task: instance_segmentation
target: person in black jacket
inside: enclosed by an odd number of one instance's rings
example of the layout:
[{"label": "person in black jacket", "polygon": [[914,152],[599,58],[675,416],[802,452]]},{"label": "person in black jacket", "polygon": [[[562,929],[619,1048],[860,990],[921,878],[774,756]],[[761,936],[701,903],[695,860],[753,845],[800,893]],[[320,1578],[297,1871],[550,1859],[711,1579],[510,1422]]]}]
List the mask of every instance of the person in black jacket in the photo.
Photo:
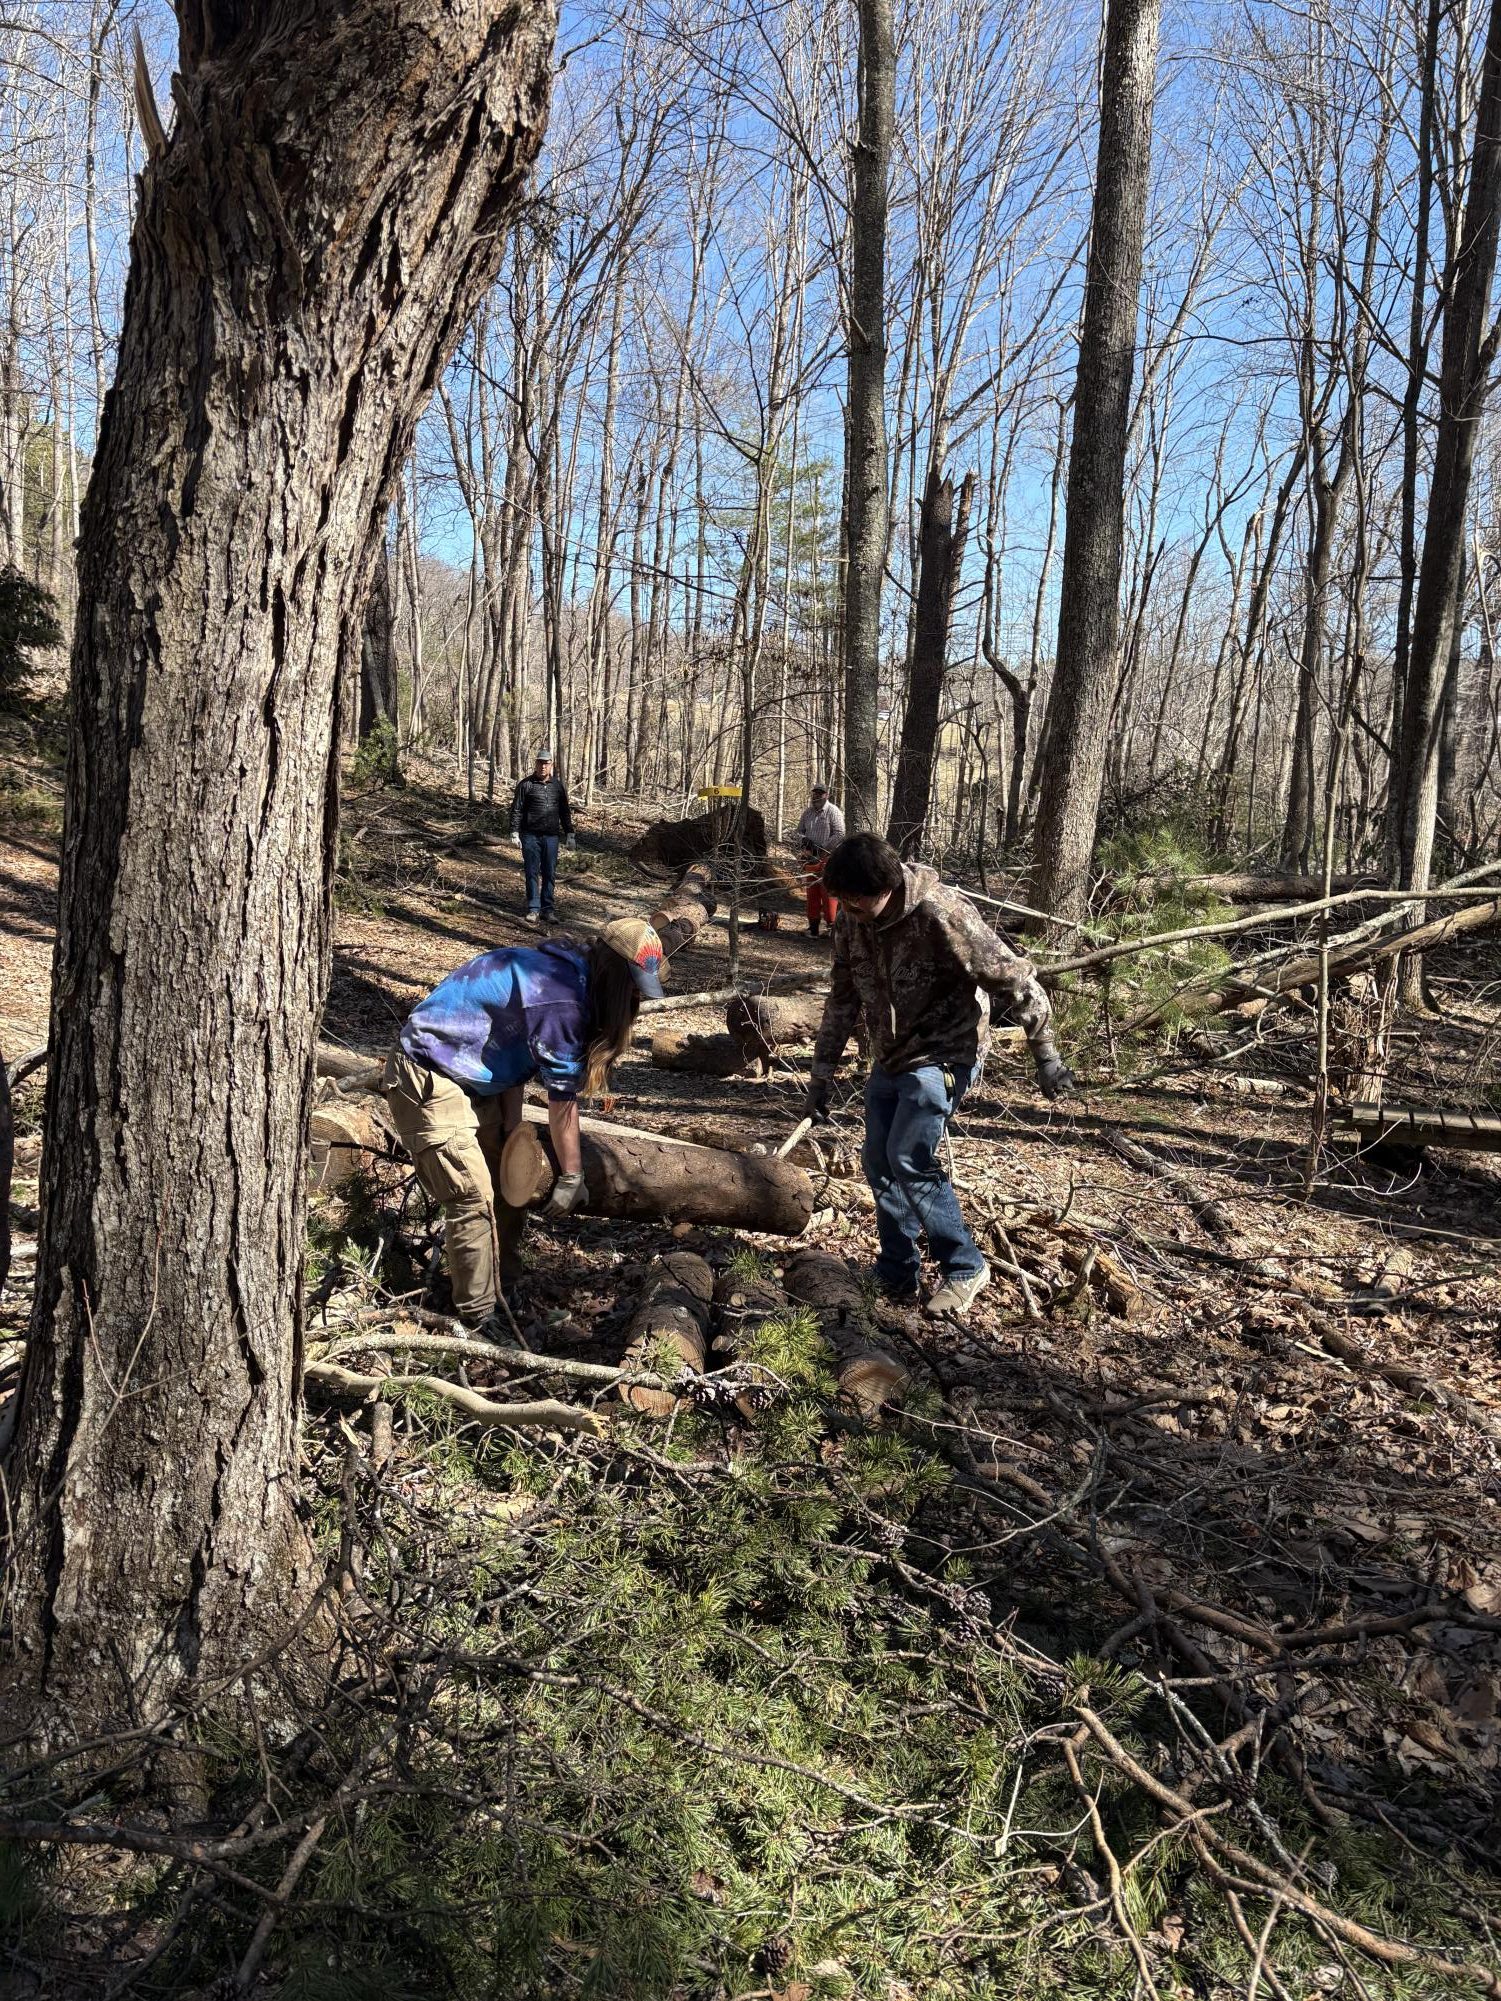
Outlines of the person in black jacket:
[{"label": "person in black jacket", "polygon": [[527,905],[525,921],[532,925],[553,919],[556,866],[560,837],[572,848],[574,844],[572,816],[566,788],[554,774],[551,751],[539,750],[534,770],[517,785],[511,805],[511,831],[523,854]]}]

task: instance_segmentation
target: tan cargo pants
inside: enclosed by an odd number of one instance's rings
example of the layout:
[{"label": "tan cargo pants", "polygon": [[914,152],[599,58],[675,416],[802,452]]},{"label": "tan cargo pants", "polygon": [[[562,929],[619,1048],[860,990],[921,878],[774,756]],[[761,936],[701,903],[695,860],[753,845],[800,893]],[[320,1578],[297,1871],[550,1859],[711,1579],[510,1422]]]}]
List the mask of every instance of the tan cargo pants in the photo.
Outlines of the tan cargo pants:
[{"label": "tan cargo pants", "polygon": [[395,1129],[414,1162],[419,1184],[444,1213],[447,1262],[456,1314],[468,1324],[479,1325],[496,1309],[498,1281],[514,1277],[520,1269],[519,1247],[527,1212],[512,1208],[498,1197],[500,1156],[505,1137],[501,1098],[472,1096],[453,1081],[408,1057],[398,1046],[388,1058],[382,1085]]}]

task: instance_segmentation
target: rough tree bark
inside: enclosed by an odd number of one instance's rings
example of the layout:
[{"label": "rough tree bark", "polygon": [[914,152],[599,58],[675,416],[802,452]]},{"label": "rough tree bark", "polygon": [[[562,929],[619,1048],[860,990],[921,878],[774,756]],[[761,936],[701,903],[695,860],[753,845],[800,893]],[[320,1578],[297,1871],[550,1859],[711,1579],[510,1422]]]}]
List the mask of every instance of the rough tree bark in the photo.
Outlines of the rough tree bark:
[{"label": "rough tree bark", "polygon": [[925,829],[931,795],[953,599],[962,565],[975,482],[973,472],[964,479],[956,516],[952,478],[941,477],[936,463],[931,469],[919,519],[920,567],[907,698],[886,837],[907,858],[915,855]]},{"label": "rough tree bark", "polygon": [[846,470],[846,585],[844,597],[844,808],[850,832],[874,827],[877,814],[877,742],[881,596],[889,529],[885,395],[886,335],[885,281],[888,180],[894,120],[895,62],[892,0],[859,0],[859,130],[853,153],[850,263]]},{"label": "rough tree bark", "polygon": [[334,13],[316,0],[198,0],[182,6],[175,132],[155,132],[137,211],[118,363],[82,522],[37,1291],[9,1481],[13,1718],[53,1736],[134,1723],[265,1649],[298,1602],[309,1559],[294,1509],[302,1338],[303,1155],[328,962],[336,816],[338,665],[355,638],[388,505],[420,408],[502,254],[503,227],[545,126],[555,15],[551,0],[348,0]]},{"label": "rough tree bark", "polygon": [[1116,687],[1125,471],[1136,348],[1145,210],[1148,191],[1160,0],[1110,0],[1105,35],[1094,206],[1074,404],[1056,666],[1045,746],[1039,769],[1034,900],[1062,920],[1084,915],[1106,756],[1109,718]]},{"label": "rough tree bark", "polygon": [[[1396,833],[1396,887],[1426,888],[1432,859],[1438,791],[1442,700],[1451,625],[1464,550],[1465,524],[1477,438],[1498,339],[1488,320],[1501,226],[1501,0],[1494,0],[1490,9],[1463,226],[1444,281],[1446,299],[1439,378],[1440,410],[1406,676],[1401,699],[1401,729],[1393,787]],[[1422,1000],[1419,967],[1411,958],[1404,966],[1403,999],[1414,1003]]]}]

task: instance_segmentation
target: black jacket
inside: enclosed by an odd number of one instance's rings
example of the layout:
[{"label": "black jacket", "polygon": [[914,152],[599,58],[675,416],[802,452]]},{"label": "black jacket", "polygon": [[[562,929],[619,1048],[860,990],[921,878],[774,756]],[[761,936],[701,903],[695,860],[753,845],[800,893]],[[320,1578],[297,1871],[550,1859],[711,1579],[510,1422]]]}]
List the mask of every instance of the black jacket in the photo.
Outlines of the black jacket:
[{"label": "black jacket", "polygon": [[518,784],[513,797],[510,822],[512,834],[527,833],[544,836],[571,836],[573,829],[571,811],[566,789],[556,776],[543,780],[529,774]]}]

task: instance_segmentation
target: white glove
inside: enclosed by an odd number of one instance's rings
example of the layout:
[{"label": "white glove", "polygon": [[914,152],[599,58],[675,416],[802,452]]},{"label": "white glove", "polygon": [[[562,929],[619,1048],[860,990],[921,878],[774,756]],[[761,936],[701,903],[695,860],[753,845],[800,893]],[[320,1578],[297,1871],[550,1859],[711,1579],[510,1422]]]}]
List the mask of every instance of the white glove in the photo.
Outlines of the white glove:
[{"label": "white glove", "polygon": [[566,848],[571,851],[576,848],[576,839],[574,835],[570,833],[566,839]]},{"label": "white glove", "polygon": [[522,837],[520,832],[513,832],[511,837],[514,843],[520,848],[523,844]]},{"label": "white glove", "polygon": [[581,1171],[570,1174],[561,1174],[556,1181],[546,1208],[549,1214],[568,1214],[578,1207],[585,1198],[586,1192],[584,1177]]}]

